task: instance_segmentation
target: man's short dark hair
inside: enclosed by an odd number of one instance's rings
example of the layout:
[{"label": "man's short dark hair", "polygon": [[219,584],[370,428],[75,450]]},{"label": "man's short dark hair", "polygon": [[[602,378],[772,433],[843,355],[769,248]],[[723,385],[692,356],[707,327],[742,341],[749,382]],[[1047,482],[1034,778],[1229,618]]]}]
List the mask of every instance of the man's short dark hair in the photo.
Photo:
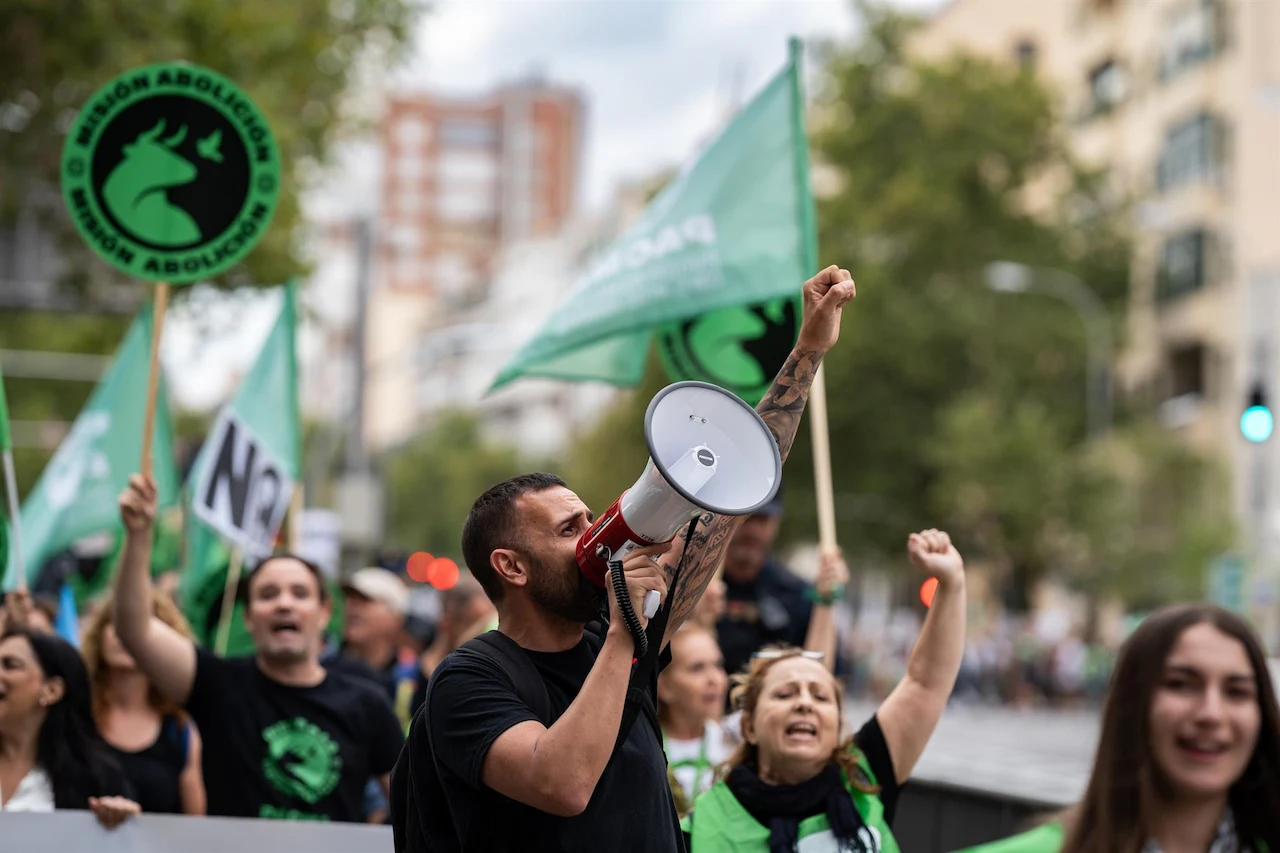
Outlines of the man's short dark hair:
[{"label": "man's short dark hair", "polygon": [[495,604],[501,601],[503,594],[501,581],[490,563],[490,555],[497,548],[523,547],[517,527],[516,500],[525,494],[567,485],[559,476],[549,473],[529,473],[516,476],[490,487],[475,501],[464,522],[462,532],[462,554],[469,570]]},{"label": "man's short dark hair", "polygon": [[322,571],[317,564],[303,557],[292,553],[283,552],[268,556],[262,560],[250,571],[243,577],[238,590],[238,598],[247,606],[249,599],[249,592],[254,579],[266,565],[274,561],[287,560],[292,560],[302,564],[313,576],[317,584],[319,599],[323,605],[329,601],[329,591]]}]

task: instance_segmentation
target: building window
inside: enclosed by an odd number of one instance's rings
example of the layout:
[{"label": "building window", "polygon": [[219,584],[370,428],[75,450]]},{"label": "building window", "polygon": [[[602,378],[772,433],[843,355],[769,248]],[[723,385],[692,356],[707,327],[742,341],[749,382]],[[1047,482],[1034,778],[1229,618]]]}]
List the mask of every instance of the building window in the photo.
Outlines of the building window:
[{"label": "building window", "polygon": [[1025,39],[1018,42],[1014,49],[1014,57],[1016,62],[1020,69],[1027,71],[1034,70],[1037,59],[1037,47],[1034,41]]},{"label": "building window", "polygon": [[1198,228],[1169,238],[1160,249],[1160,262],[1156,274],[1156,302],[1167,302],[1211,284],[1217,277],[1221,263],[1219,244],[1211,232]]},{"label": "building window", "polygon": [[1192,344],[1172,350],[1169,357],[1170,398],[1180,398],[1190,396],[1204,398],[1206,394],[1205,369],[1207,350],[1202,344]]},{"label": "building window", "polygon": [[1157,187],[1159,191],[1167,191],[1196,180],[1212,180],[1221,176],[1227,145],[1227,128],[1220,119],[1206,113],[1201,114],[1175,125],[1167,131],[1164,146],[1157,167]]},{"label": "building window", "polygon": [[464,184],[450,184],[441,188],[437,200],[437,213],[441,220],[457,223],[471,223],[491,220],[497,216],[498,210],[497,200],[494,193],[476,185]]},{"label": "building window", "polygon": [[409,185],[400,187],[396,197],[396,213],[408,217],[417,217],[427,209],[424,201],[424,195],[418,187]]},{"label": "building window", "polygon": [[1160,76],[1162,80],[1171,80],[1186,70],[1211,59],[1225,47],[1226,15],[1225,5],[1217,0],[1191,0],[1175,9],[1166,26],[1161,51]]},{"label": "building window", "polygon": [[492,147],[498,143],[498,127],[494,122],[482,119],[454,117],[446,119],[440,125],[440,141],[447,146],[472,147]]},{"label": "building window", "polygon": [[429,139],[429,125],[421,119],[415,116],[407,116],[399,119],[394,126],[393,135],[398,145],[411,150],[419,148]]},{"label": "building window", "polygon": [[1089,75],[1090,104],[1088,112],[1090,116],[1104,115],[1124,101],[1128,93],[1128,74],[1125,68],[1113,60],[1109,59],[1092,69]]}]

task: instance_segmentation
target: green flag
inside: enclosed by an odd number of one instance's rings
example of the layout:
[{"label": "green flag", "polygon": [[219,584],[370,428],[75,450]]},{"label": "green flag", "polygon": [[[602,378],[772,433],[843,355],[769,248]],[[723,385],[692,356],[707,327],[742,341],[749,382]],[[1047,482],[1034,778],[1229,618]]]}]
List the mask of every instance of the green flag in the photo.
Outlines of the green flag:
[{"label": "green flag", "polygon": [[[269,552],[301,472],[302,432],[297,394],[298,372],[296,352],[296,288],[292,282],[284,286],[282,308],[255,362],[231,402],[224,406],[191,468],[189,483],[189,504],[186,567],[180,582],[180,597],[193,624],[205,625],[210,607],[218,606],[231,543],[241,547],[247,569],[257,558]],[[233,637],[241,630],[233,622]]]},{"label": "green flag", "polygon": [[[779,364],[759,365],[747,343],[770,336],[783,337],[764,321],[786,319],[773,307],[756,322],[754,312],[717,321],[710,333],[681,334],[681,325],[715,312],[793,299],[814,265],[812,200],[808,183],[807,143],[803,132],[798,42],[793,41],[791,61],[684,171],[654,199],[639,222],[603,254],[529,342],[503,367],[493,385],[494,389],[524,375],[573,380],[597,380],[625,386],[636,385],[642,377],[649,343],[655,331],[676,323],[679,337],[691,340],[699,362],[728,358],[727,368],[713,364],[705,379],[723,373],[722,382],[747,395],[772,378]],[[663,361],[674,369],[677,360],[666,354]],[[683,362],[690,364],[686,344]]]},{"label": "green flag", "polygon": [[[110,367],[22,505],[20,517],[28,584],[34,584],[46,560],[84,537],[121,528],[117,499],[127,484],[129,476],[139,470],[149,371],[152,315],[150,305],[142,310],[128,331]],[[154,469],[160,509],[175,505],[178,493],[178,478],[174,463],[172,431],[162,377],[154,434]],[[6,572],[6,590],[16,587],[16,577]]]}]

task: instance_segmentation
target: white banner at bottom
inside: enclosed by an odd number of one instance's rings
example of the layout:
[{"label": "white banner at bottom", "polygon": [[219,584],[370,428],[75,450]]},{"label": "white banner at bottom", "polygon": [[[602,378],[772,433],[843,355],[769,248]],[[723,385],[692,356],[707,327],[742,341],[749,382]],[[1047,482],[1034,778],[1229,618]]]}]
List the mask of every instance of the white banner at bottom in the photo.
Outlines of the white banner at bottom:
[{"label": "white banner at bottom", "polygon": [[391,827],[344,823],[143,815],[133,818],[112,831],[104,829],[89,811],[61,811],[54,813],[0,812],[0,848],[15,853],[37,853],[45,850],[60,853],[233,853],[393,853]]}]

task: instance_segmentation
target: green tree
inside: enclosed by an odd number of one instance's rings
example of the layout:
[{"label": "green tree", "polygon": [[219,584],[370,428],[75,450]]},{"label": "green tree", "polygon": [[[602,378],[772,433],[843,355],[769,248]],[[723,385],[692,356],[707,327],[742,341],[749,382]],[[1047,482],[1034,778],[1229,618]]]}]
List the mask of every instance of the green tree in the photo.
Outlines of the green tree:
[{"label": "green tree", "polygon": [[515,450],[486,440],[474,414],[457,411],[442,415],[433,428],[380,459],[379,466],[384,472],[388,498],[388,540],[391,547],[412,551],[425,550],[437,556],[449,556],[462,564],[459,534],[464,520],[475,498],[491,485],[525,470]]},{"label": "green tree", "polygon": [[340,105],[354,74],[371,74],[401,56],[419,5],[413,0],[300,0],[283,4],[250,0],[186,0],[182,2],[137,4],[119,0],[12,0],[0,6],[0,222],[11,220],[23,205],[59,238],[69,282],[81,285],[114,275],[105,264],[92,258],[74,231],[56,191],[63,138],[75,112],[98,86],[130,67],[158,61],[189,60],[221,72],[242,86],[263,110],[275,134],[286,169],[280,203],[271,229],[243,266],[223,277],[226,281],[279,282],[302,269],[294,250],[302,166],[324,162],[333,133],[340,129]]}]

